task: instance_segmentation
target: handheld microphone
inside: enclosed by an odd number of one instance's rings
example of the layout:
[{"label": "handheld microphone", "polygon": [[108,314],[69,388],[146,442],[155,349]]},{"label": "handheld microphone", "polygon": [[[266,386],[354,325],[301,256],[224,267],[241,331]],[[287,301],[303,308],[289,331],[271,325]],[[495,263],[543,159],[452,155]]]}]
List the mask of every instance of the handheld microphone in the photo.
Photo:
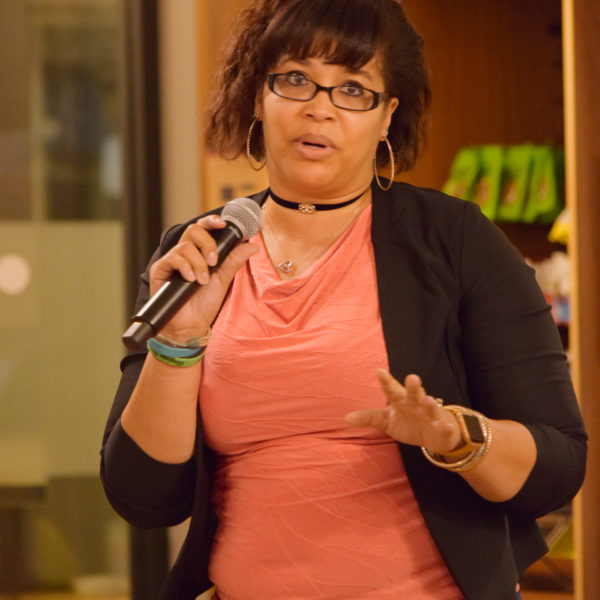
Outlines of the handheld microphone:
[{"label": "handheld microphone", "polygon": [[[169,279],[144,305],[132,318],[132,323],[122,336],[122,340],[127,348],[134,350],[142,348],[150,337],[154,336],[161,329],[196,290],[199,284],[195,281],[187,281],[178,273],[173,273]],[[218,232],[217,249],[218,260],[215,266],[209,269],[211,274],[218,269],[231,250],[239,243],[252,237],[260,231],[262,223],[262,212],[259,204],[248,198],[237,198],[227,203],[222,211],[221,216],[226,222],[226,226]]]}]

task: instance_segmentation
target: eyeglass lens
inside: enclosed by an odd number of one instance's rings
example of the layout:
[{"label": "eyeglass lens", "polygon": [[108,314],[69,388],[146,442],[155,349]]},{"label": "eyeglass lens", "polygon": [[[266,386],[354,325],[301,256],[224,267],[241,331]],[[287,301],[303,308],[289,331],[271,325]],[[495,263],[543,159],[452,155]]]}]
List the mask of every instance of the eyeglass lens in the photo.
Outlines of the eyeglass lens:
[{"label": "eyeglass lens", "polygon": [[277,74],[273,76],[272,91],[283,98],[302,101],[307,101],[313,98],[320,89],[325,89],[328,93],[333,104],[338,107],[353,110],[369,110],[374,107],[376,94],[358,84],[348,83],[330,88],[324,88],[301,74],[293,73]]}]

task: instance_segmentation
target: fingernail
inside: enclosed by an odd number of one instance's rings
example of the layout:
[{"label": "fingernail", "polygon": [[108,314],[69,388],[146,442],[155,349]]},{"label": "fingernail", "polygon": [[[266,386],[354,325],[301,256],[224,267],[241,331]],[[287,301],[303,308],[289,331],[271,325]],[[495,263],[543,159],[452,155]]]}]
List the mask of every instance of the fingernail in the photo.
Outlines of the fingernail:
[{"label": "fingernail", "polygon": [[210,277],[208,273],[207,272],[203,272],[200,276],[198,282],[202,285],[206,285],[209,281]]},{"label": "fingernail", "polygon": [[213,266],[215,266],[218,260],[218,256],[216,252],[211,252],[208,254],[207,261],[208,265]]}]

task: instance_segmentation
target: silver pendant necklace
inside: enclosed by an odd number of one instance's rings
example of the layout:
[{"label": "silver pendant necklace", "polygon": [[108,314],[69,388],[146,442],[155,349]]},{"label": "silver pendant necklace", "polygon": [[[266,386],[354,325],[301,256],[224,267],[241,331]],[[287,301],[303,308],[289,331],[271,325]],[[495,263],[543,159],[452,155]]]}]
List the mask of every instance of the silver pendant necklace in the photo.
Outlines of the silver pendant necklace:
[{"label": "silver pendant necklace", "polygon": [[[318,249],[316,253],[312,253],[306,258],[300,264],[311,264],[331,246],[332,240],[338,239],[341,234],[345,231],[354,220],[361,207],[360,203],[353,211],[349,219],[339,231],[327,236],[325,245]],[[299,263],[290,258],[286,258],[275,265],[280,272],[289,277],[294,277],[299,268]],[[266,223],[278,247],[280,254],[283,254],[282,245],[269,219]]]},{"label": "silver pendant necklace", "polygon": [[286,259],[277,265],[277,268],[282,272],[287,275],[293,275],[296,270],[296,266],[294,262],[290,259]]},{"label": "silver pendant necklace", "polygon": [[[294,276],[297,270],[297,265],[291,258],[287,258],[282,261],[276,265],[277,269],[287,276],[292,277]],[[272,234],[275,241],[279,249],[280,253],[282,252],[282,247],[276,232],[269,221],[269,229]]]}]

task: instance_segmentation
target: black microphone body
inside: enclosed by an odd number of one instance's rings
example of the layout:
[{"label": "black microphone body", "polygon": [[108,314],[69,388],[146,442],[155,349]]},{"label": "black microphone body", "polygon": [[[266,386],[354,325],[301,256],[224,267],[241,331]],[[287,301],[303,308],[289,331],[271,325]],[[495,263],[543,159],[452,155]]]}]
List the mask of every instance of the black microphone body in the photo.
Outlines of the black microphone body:
[{"label": "black microphone body", "polygon": [[[143,348],[148,339],[156,334],[170,319],[198,288],[198,282],[185,280],[179,273],[173,273],[169,279],[144,305],[132,318],[132,323],[122,336],[122,340],[126,347],[132,350],[137,350]],[[242,200],[252,203],[253,220],[248,224],[240,223],[238,219],[228,220],[227,205],[222,214],[226,222],[226,227],[218,232],[217,245],[216,251],[218,258],[216,265],[208,268],[211,274],[218,269],[229,253],[239,242],[256,234],[260,228],[260,209],[254,201],[245,198],[238,201]],[[235,199],[231,204],[237,202]]]}]

